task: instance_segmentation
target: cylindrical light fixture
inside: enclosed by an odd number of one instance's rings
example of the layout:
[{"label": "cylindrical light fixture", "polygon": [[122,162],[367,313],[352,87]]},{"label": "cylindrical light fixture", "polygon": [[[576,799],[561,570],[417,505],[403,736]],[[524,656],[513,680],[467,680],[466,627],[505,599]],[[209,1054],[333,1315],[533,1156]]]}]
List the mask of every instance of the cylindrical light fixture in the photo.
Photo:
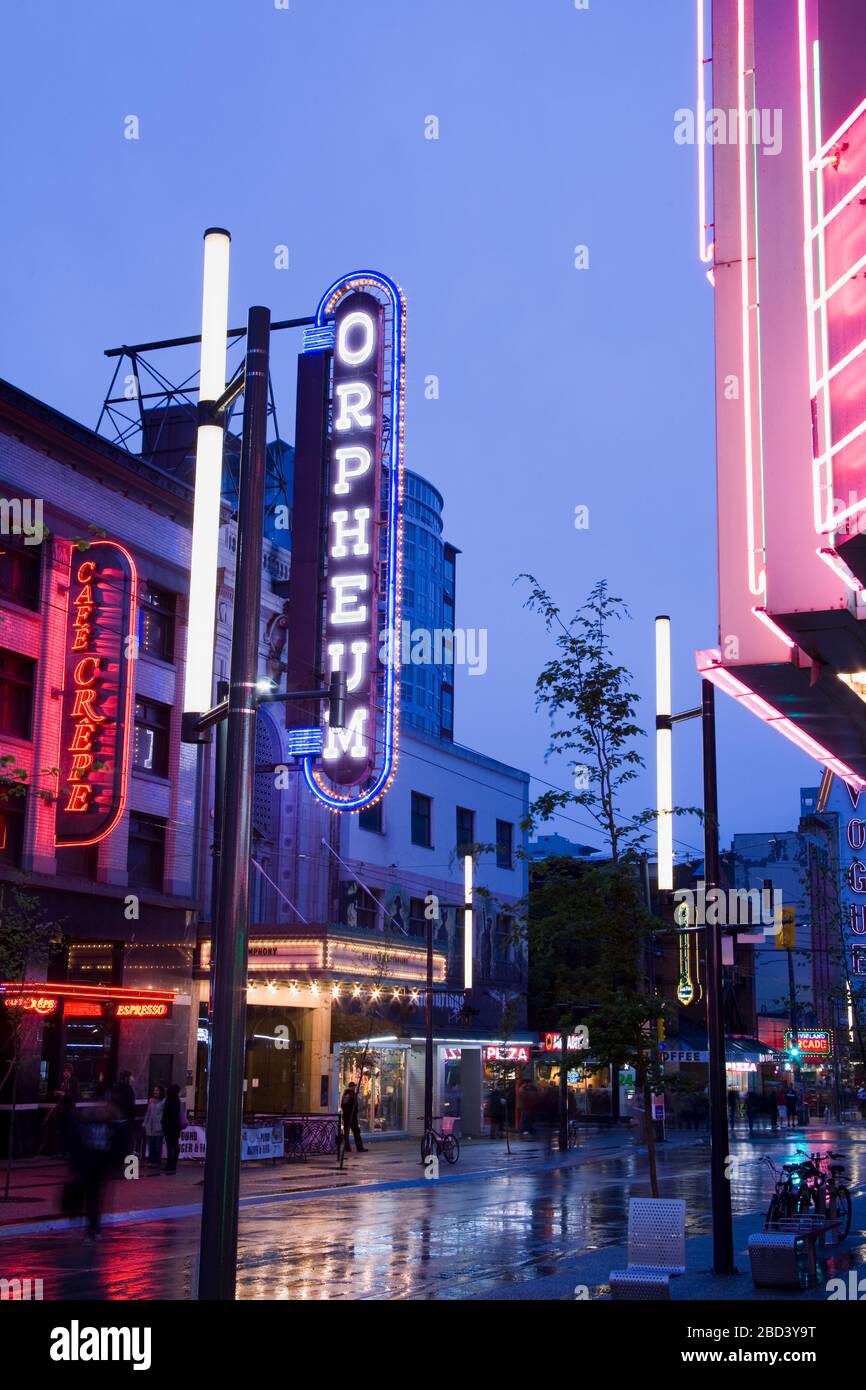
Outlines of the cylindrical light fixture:
[{"label": "cylindrical light fixture", "polygon": [[472,854],[466,854],[464,858],[464,989],[471,989],[473,984],[473,874],[474,866]]},{"label": "cylindrical light fixture", "polygon": [[[214,631],[224,428],[217,422],[199,424],[197,436],[194,505],[184,703],[184,711],[200,713],[212,706]],[[221,228],[211,228],[205,231],[199,397],[199,405],[215,402],[225,390],[228,319],[228,292],[230,233]]]},{"label": "cylindrical light fixture", "polygon": [[657,836],[657,885],[660,892],[673,890],[673,810],[672,783],[671,670],[670,620],[666,614],[655,618],[656,680]]}]

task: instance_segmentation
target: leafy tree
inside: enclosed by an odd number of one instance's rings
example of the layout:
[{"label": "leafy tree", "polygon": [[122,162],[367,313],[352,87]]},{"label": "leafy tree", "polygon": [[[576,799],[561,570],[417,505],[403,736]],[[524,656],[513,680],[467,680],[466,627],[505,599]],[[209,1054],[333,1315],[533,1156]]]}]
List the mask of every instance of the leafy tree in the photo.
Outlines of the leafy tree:
[{"label": "leafy tree", "polygon": [[[576,759],[574,789],[547,789],[531,805],[526,824],[531,829],[566,808],[577,807],[590,816],[604,840],[610,859],[600,864],[553,858],[536,865],[527,918],[532,998],[539,1017],[565,1038],[581,1024],[588,1029],[590,1054],[610,1063],[612,1099],[620,1065],[633,1064],[643,1100],[652,1193],[658,1195],[651,1093],[663,1085],[657,1045],[657,1020],[664,1017],[665,1003],[648,982],[646,967],[656,924],[646,907],[640,872],[640,851],[654,813],[648,810],[628,820],[620,807],[625,790],[642,772],[645,764],[635,744],[644,733],[636,719],[637,694],[632,689],[630,672],[613,658],[611,628],[629,616],[625,606],[601,580],[569,620],[533,575],[523,575],[531,586],[527,606],[541,615],[548,632],[554,635],[555,655],[546,663],[536,682],[536,703],[550,714],[552,729],[549,753]],[[567,1143],[567,1114],[560,1103],[560,1145]],[[561,1099],[566,1100],[567,1049],[561,1066]]]},{"label": "leafy tree", "polygon": [[[0,978],[24,992],[35,968],[43,967],[51,944],[56,935],[56,924],[46,919],[43,906],[38,897],[19,886],[0,883]],[[23,1050],[34,1018],[22,1009],[8,1006],[3,1009],[2,1023],[4,1034],[0,1055],[0,1095],[11,1081],[11,1101],[4,1196],[2,1200],[9,1200],[11,1169],[14,1152],[18,1071]]]}]

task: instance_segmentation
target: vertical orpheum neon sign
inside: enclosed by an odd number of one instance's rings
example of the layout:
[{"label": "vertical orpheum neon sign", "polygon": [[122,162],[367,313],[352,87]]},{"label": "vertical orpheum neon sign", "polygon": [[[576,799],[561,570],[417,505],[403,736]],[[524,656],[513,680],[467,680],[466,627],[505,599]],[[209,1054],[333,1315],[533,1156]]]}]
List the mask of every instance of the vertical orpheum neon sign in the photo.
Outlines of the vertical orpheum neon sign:
[{"label": "vertical orpheum neon sign", "polygon": [[132,557],[124,547],[113,541],[94,541],[83,551],[72,551],[65,640],[65,667],[58,763],[58,793],[54,842],[57,847],[94,844],[109,834],[117,824],[125,806],[134,685],[133,668],[137,595],[137,571]]},{"label": "vertical orpheum neon sign", "polygon": [[305,780],[317,798],[334,811],[358,811],[386,792],[397,766],[401,584],[405,303],[397,284],[378,272],[363,271],[341,278],[322,296],[316,316],[316,328],[323,331],[333,322],[331,406],[322,649],[326,679],[338,669],[348,676],[344,728],[329,729],[325,710],[323,752],[318,767],[309,756],[303,761]]}]

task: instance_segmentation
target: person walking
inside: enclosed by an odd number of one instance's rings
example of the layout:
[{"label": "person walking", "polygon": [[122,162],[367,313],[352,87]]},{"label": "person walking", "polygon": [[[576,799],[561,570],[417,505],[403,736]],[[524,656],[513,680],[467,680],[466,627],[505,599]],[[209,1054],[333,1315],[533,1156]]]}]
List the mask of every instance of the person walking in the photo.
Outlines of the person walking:
[{"label": "person walking", "polygon": [[731,1087],[728,1092],[727,1098],[729,1114],[729,1129],[733,1134],[738,1116],[740,1096],[737,1090]]},{"label": "person walking", "polygon": [[861,1118],[866,1123],[866,1085],[861,1085],[857,1092],[857,1097]]},{"label": "person walking", "polygon": [[144,1120],[144,1131],[147,1147],[147,1166],[160,1168],[163,1142],[164,1137],[163,1132],[162,1122],[165,1105],[165,1094],[161,1086],[155,1085],[153,1089],[145,1111]]},{"label": "person walking", "polygon": [[756,1121],[760,1112],[760,1102],[758,1097],[754,1091],[748,1090],[746,1097],[746,1111],[749,1133],[750,1137],[752,1135]]},{"label": "person walking", "polygon": [[490,1134],[491,1140],[504,1138],[507,1109],[507,1104],[505,1096],[497,1084],[491,1092],[488,1101],[488,1115],[490,1122]]},{"label": "person walking", "polygon": [[769,1116],[771,1127],[774,1133],[778,1130],[779,1112],[778,1098],[774,1088],[770,1092],[768,1098],[768,1104]]},{"label": "person walking", "polygon": [[350,1151],[350,1137],[354,1135],[356,1152],[364,1152],[366,1148],[363,1144],[358,1117],[358,1096],[355,1082],[349,1082],[341,1098],[341,1109],[343,1132],[346,1152]]},{"label": "person walking", "polygon": [[116,1114],[112,1104],[99,1104],[80,1111],[76,1114],[71,1141],[70,1165],[74,1176],[72,1198],[64,1200],[64,1208],[74,1209],[79,1203],[83,1204],[87,1225],[87,1238],[92,1240],[99,1236],[103,1192],[111,1160],[112,1130]]},{"label": "person walking", "polygon": [[63,1068],[61,1080],[58,1088],[54,1093],[56,1104],[57,1140],[59,1156],[65,1158],[70,1156],[75,1126],[76,1105],[80,1095],[80,1089],[71,1064],[67,1062]]},{"label": "person walking", "polygon": [[109,1099],[117,1114],[115,1129],[115,1166],[121,1168],[124,1160],[132,1151],[132,1144],[136,1115],[136,1103],[134,1090],[131,1083],[131,1073],[125,1071],[120,1073],[118,1080],[111,1089]]},{"label": "person walking", "polygon": [[166,1146],[166,1175],[176,1175],[179,1153],[179,1141],[182,1130],[186,1125],[180,1095],[180,1088],[175,1082],[168,1086],[162,1113],[162,1129]]},{"label": "person walking", "polygon": [[797,1119],[798,1097],[792,1084],[785,1092],[785,1099],[787,1111],[787,1127],[790,1129],[796,1126]]}]

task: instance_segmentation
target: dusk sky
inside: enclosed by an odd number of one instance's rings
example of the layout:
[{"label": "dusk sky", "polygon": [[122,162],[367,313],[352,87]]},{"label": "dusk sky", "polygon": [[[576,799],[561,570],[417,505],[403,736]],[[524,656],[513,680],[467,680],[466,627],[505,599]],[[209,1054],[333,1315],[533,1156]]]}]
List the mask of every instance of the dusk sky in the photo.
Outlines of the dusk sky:
[{"label": "dusk sky", "polygon": [[[532,571],[569,610],[603,577],[628,602],[634,618],[618,634],[618,657],[633,669],[647,730],[653,723],[653,615],[673,617],[675,709],[699,703],[693,651],[717,641],[712,296],[697,254],[695,149],[674,143],[674,112],[695,102],[693,0],[593,0],[581,11],[570,0],[293,0],[286,10],[267,0],[91,0],[85,5],[44,1],[8,8],[4,20],[3,160],[9,197],[2,221],[0,375],[83,423],[94,426],[111,377],[104,347],[198,332],[203,229],[220,224],[232,231],[231,321],[241,324],[251,303],[267,304],[276,319],[312,313],[322,290],[340,273],[370,266],[397,278],[408,297],[407,465],[430,479],[446,497],[446,537],[459,547],[458,623],[488,630],[487,674],[457,676],[456,738],[558,785],[569,785],[568,766],[544,759],[548,721],[534,712],[533,680],[552,649],[539,618],[523,610],[520,571]],[[721,835],[796,826],[799,786],[818,784],[818,766],[719,693]],[[676,731],[675,798],[682,805],[701,800],[698,725]],[[294,338],[274,342],[274,379],[282,434],[293,438]],[[654,747],[646,738],[647,776],[632,788],[628,810],[652,804]],[[578,841],[598,842],[577,810],[550,827]],[[700,847],[700,825],[681,820],[677,840]],[[179,379],[196,363],[179,355],[170,368]],[[275,247],[289,247],[289,269],[275,269]],[[439,400],[425,399],[425,378],[439,377]],[[574,528],[577,506],[589,507],[589,529]],[[124,138],[129,116],[138,117],[139,139]],[[578,246],[587,247],[588,267],[574,267]]]}]

